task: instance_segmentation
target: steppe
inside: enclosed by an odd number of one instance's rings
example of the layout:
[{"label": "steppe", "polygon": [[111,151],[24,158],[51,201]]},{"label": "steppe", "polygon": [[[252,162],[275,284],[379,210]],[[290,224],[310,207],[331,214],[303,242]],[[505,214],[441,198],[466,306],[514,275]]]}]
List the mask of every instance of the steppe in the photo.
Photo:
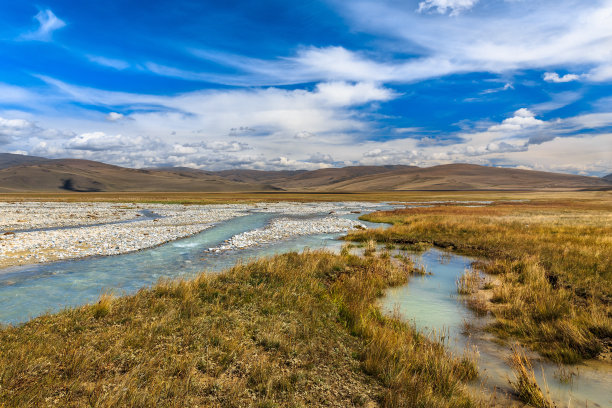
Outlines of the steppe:
[{"label": "steppe", "polygon": [[[339,255],[323,251],[294,252],[242,263],[219,275],[203,274],[192,280],[164,281],[131,295],[117,298],[103,294],[97,303],[42,316],[20,325],[0,329],[0,402],[7,406],[38,405],[77,406],[342,406],[435,407],[510,406],[519,399],[536,407],[554,407],[542,384],[535,383],[531,364],[518,344],[568,369],[584,360],[607,364],[612,340],[611,308],[612,257],[612,192],[606,191],[516,192],[396,192],[344,194],[271,193],[245,194],[175,193],[74,193],[52,194],[3,195],[3,208],[60,208],[60,214],[73,207],[75,217],[36,217],[30,228],[63,227],[62,233],[101,227],[92,224],[111,221],[113,227],[135,224],[147,229],[160,222],[169,222],[185,231],[255,208],[307,216],[308,211],[334,210],[331,201],[371,201],[373,206],[361,216],[363,220],[392,223],[388,229],[349,230],[359,222],[338,225],[333,231],[348,231],[346,240],[365,247],[367,256],[356,255],[347,245]],[[403,285],[421,271],[408,257],[392,257],[375,249],[376,243],[412,251],[435,246],[480,258],[458,283],[458,291],[475,311],[492,316],[491,324],[485,328],[502,344],[515,347],[515,394],[509,398],[483,393],[473,383],[480,376],[474,354],[453,355],[445,348],[443,338],[426,337],[397,316],[382,314],[376,301],[388,286]],[[211,251],[239,249],[248,238],[255,242],[286,238],[285,231],[297,228],[283,218],[253,233],[239,235]],[[390,201],[407,208],[373,213],[379,200]],[[22,224],[16,216],[6,218],[5,230]],[[146,219],[145,208],[160,216],[157,221]],[[333,213],[315,220],[332,225]]]}]

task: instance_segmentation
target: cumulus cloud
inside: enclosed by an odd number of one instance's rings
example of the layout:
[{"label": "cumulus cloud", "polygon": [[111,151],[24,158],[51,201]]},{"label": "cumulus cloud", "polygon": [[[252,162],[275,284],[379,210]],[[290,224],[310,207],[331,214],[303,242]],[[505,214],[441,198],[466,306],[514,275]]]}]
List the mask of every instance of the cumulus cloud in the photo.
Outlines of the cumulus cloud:
[{"label": "cumulus cloud", "polygon": [[[463,150],[464,154],[472,156],[473,155],[483,155],[496,153],[522,152],[527,151],[528,147],[525,143],[510,143],[502,141],[500,142],[492,142],[485,146],[468,146]],[[459,151],[455,151],[454,154],[460,153]]]},{"label": "cumulus cloud", "polygon": [[[335,82],[319,84],[312,90],[267,88],[195,91],[182,94],[165,96],[121,93],[74,86],[46,77],[40,77],[54,88],[58,98],[111,108],[118,107],[130,110],[130,123],[123,123],[122,133],[129,128],[133,133],[154,135],[158,137],[166,137],[169,129],[177,132],[175,139],[182,143],[191,143],[200,138],[219,138],[227,135],[228,124],[242,123],[242,129],[234,127],[231,136],[243,138],[246,144],[251,139],[287,140],[298,134],[305,137],[304,130],[322,137],[350,132],[367,130],[371,125],[367,115],[354,115],[352,108],[392,99],[396,96],[392,91],[380,85],[372,83]],[[343,141],[343,137],[334,136],[334,140],[326,138],[330,143]],[[290,151],[293,147],[284,143],[279,148]]]},{"label": "cumulus cloud", "polygon": [[559,76],[559,74],[555,72],[545,72],[543,76],[544,81],[548,82],[561,83],[569,82],[578,80],[580,79],[580,75],[573,74],[569,74],[569,73],[562,76]]},{"label": "cumulus cloud", "polygon": [[214,141],[202,144],[208,149],[215,151],[235,152],[239,152],[252,149],[247,143],[232,141],[227,142],[225,141]]},{"label": "cumulus cloud", "polygon": [[106,117],[107,120],[112,122],[120,120],[124,118],[124,115],[120,113],[114,112],[110,112]]},{"label": "cumulus cloud", "polygon": [[451,16],[456,15],[464,11],[471,9],[479,0],[426,0],[419,3],[418,12],[435,11],[441,14],[445,14],[449,11]]},{"label": "cumulus cloud", "polygon": [[372,101],[387,101],[394,98],[397,95],[391,90],[371,82],[365,82],[349,83],[342,81],[324,82],[316,85],[316,90],[314,94],[321,102],[331,106],[353,106],[362,105]]},{"label": "cumulus cloud", "polygon": [[45,129],[40,127],[32,121],[20,118],[6,118],[0,117],[0,144],[8,144],[12,142],[34,137],[41,139],[45,139],[57,137],[66,137],[68,133],[61,132],[55,129]]},{"label": "cumulus cloud", "polygon": [[335,161],[332,157],[331,155],[318,152],[317,152],[313,154],[306,160],[309,162],[316,163],[320,163],[333,164]]},{"label": "cumulus cloud", "polygon": [[[488,164],[511,158],[514,164],[534,166],[538,163],[533,153],[554,145],[558,162],[574,162],[586,168],[596,160],[605,160],[596,168],[603,168],[612,149],[609,142],[583,155],[572,152],[588,140],[600,143],[606,139],[573,135],[584,129],[600,133],[612,126],[612,113],[602,112],[562,119],[543,120],[536,112],[541,113],[543,108],[523,107],[494,123],[476,122],[460,131],[447,134],[431,134],[420,128],[376,128],[372,113],[377,104],[398,97],[391,89],[375,81],[333,81],[316,85],[310,89],[257,88],[196,91],[167,96],[113,92],[75,86],[42,76],[49,86],[39,96],[55,102],[96,106],[120,119],[118,111],[130,111],[129,121],[122,121],[120,135],[116,121],[102,120],[100,115],[56,119],[41,125],[45,120],[0,123],[5,134],[10,131],[12,136],[3,140],[5,151],[18,150],[49,157],[78,157],[132,167],[187,166],[213,170],[230,168],[277,169],[310,169],[353,164],[395,164],[430,165],[453,162]],[[381,132],[392,137],[380,141]],[[601,110],[610,105],[602,102]],[[17,119],[3,114],[10,121]],[[546,166],[554,164],[551,157]]]},{"label": "cumulus cloud", "polygon": [[35,124],[29,121],[22,119],[7,119],[0,117],[0,144],[7,144],[17,137],[31,134],[36,128]]},{"label": "cumulus cloud", "polygon": [[39,25],[36,30],[26,33],[21,36],[21,39],[41,41],[51,41],[53,32],[66,26],[66,23],[57,17],[49,8],[45,10],[40,10],[34,17],[37,21]]},{"label": "cumulus cloud", "polygon": [[109,135],[103,132],[92,132],[90,133],[85,133],[75,136],[67,141],[65,145],[67,149],[94,151],[113,150],[135,148],[143,147],[146,148],[145,143],[150,144],[152,140],[146,140],[142,137],[126,136],[120,134],[114,135]]},{"label": "cumulus cloud", "polygon": [[[523,107],[496,125],[489,125],[484,131],[464,132],[455,135],[444,143],[421,143],[420,139],[404,138],[356,143],[350,138],[335,144],[328,144],[322,154],[321,145],[295,139],[285,154],[274,155],[284,143],[267,137],[250,139],[248,146],[245,142],[219,139],[187,143],[166,140],[152,136],[131,136],[101,132],[86,132],[66,138],[66,132],[37,127],[36,134],[53,134],[60,135],[43,141],[38,136],[27,139],[31,122],[8,119],[0,122],[5,128],[26,130],[17,150],[47,157],[74,157],[101,161],[131,167],[186,166],[212,170],[239,168],[276,170],[283,169],[315,169],[341,165],[376,165],[399,164],[427,166],[455,162],[468,162],[476,164],[515,166],[519,165],[544,170],[596,173],[607,172],[612,164],[610,157],[612,134],[578,135],[566,134],[582,127],[599,128],[612,125],[612,113],[593,116],[584,115],[560,120],[542,121],[533,127],[529,118],[536,118],[531,110]],[[510,119],[519,122],[500,128]],[[516,124],[522,129],[517,131]]]},{"label": "cumulus cloud", "polygon": [[504,121],[499,125],[490,126],[489,131],[493,132],[506,131],[519,131],[527,128],[541,126],[545,124],[545,122],[536,118],[533,112],[526,108],[521,108],[515,112],[513,117],[502,120]]}]

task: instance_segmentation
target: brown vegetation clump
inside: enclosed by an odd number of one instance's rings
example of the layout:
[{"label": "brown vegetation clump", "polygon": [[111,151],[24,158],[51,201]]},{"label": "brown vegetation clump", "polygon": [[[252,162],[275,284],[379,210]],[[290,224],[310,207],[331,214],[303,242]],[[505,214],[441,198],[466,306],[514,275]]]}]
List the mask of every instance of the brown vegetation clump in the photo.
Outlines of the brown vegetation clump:
[{"label": "brown vegetation clump", "polygon": [[475,364],[470,358],[449,356],[443,345],[422,336],[412,327],[394,318],[384,316],[376,306],[376,300],[387,286],[406,282],[410,270],[405,264],[402,269],[393,258],[359,257],[318,251],[286,254],[238,265],[218,276],[202,275],[193,280],[164,281],[130,296],[115,298],[104,296],[95,304],[40,317],[20,326],[0,328],[0,406],[125,407],[177,407],[188,406],[247,407],[366,406],[406,407],[471,407],[477,404],[468,396],[464,382],[476,377]]},{"label": "brown vegetation clump", "polygon": [[526,403],[535,408],[554,408],[555,406],[548,396],[541,389],[537,383],[531,363],[520,346],[517,345],[512,347],[512,354],[509,363],[515,374],[515,380],[510,382],[517,396],[521,401]]},{"label": "brown vegetation clump", "polygon": [[[483,261],[476,263],[475,268],[495,276],[497,284],[480,287],[490,292],[487,302],[471,302],[482,312],[485,307],[497,318],[489,329],[503,338],[513,337],[520,340],[545,356],[557,362],[571,363],[609,353],[612,345],[612,202],[609,194],[597,200],[560,200],[508,203],[479,207],[439,206],[374,213],[361,217],[368,221],[393,223],[391,228],[351,232],[346,239],[365,242],[373,239],[378,242],[404,245],[429,244],[452,249],[463,254],[482,257]],[[475,292],[474,280],[466,274],[458,283],[458,291],[465,294]]]}]

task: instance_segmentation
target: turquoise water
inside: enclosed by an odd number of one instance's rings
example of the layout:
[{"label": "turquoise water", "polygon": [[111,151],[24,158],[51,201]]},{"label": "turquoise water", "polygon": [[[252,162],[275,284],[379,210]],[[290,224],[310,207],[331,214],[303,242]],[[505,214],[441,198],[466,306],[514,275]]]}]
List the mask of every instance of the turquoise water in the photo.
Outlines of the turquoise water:
[{"label": "turquoise water", "polygon": [[[411,254],[412,259],[425,266],[432,275],[413,278],[405,285],[387,290],[386,295],[381,302],[381,306],[387,313],[398,312],[401,317],[411,322],[420,330],[427,333],[446,336],[445,343],[454,354],[462,354],[466,348],[477,350],[480,381],[484,382],[483,387],[491,391],[510,393],[508,378],[514,378],[506,362],[510,354],[509,347],[493,342],[493,338],[479,329],[471,335],[463,334],[465,321],[482,328],[490,318],[476,316],[457,295],[456,286],[456,279],[471,265],[472,259],[448,253],[438,249],[432,249],[420,254]],[[539,384],[548,384],[551,396],[559,407],[612,407],[612,367],[611,363],[591,362],[572,367],[578,374],[570,384],[562,383],[555,377],[559,367],[541,359],[536,354],[530,354]]]},{"label": "turquoise water", "polygon": [[[213,254],[203,252],[207,248],[216,246],[234,235],[245,231],[263,227],[275,217],[287,217],[286,215],[270,213],[254,213],[226,221],[193,236],[141,251],[115,256],[98,257],[9,268],[0,271],[0,323],[9,324],[21,323],[46,312],[53,312],[68,307],[95,302],[103,292],[111,292],[117,294],[132,293],[143,287],[152,285],[161,278],[189,278],[205,271],[214,273],[234,265],[239,260],[303,249],[307,247],[338,249],[342,244],[337,239],[340,234],[305,236],[256,247]],[[357,220],[358,215],[351,214],[344,217]]]}]

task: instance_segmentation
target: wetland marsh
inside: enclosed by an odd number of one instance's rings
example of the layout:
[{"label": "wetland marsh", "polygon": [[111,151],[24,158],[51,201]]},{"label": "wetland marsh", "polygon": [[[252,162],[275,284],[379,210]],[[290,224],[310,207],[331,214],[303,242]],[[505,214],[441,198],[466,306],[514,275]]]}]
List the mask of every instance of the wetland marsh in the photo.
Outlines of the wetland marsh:
[{"label": "wetland marsh", "polygon": [[[233,216],[213,222],[194,235],[130,253],[4,268],[0,274],[1,321],[14,324],[1,330],[3,368],[0,401],[15,407],[26,398],[45,401],[54,394],[59,402],[96,401],[100,406],[139,405],[153,401],[139,390],[137,378],[145,376],[147,389],[156,393],[157,405],[170,406],[182,402],[243,406],[250,399],[262,404],[322,405],[324,401],[361,406],[512,406],[518,397],[508,380],[514,378],[508,364],[510,346],[518,342],[526,347],[539,384],[550,389],[550,399],[558,406],[609,406],[612,402],[607,386],[612,372],[607,356],[609,344],[608,257],[610,209],[605,199],[573,203],[516,198],[512,201],[479,199],[408,201],[383,204],[350,202],[297,204],[281,203],[214,205],[215,211],[231,211]],[[171,219],[169,211],[195,214],[204,207],[129,204],[130,211],[148,210]],[[164,367],[159,373],[143,365],[154,344],[144,338],[160,340],[169,350],[157,352],[156,361]],[[585,346],[570,337],[544,337],[548,327],[581,333]],[[317,339],[313,332],[297,334],[297,325],[305,325],[303,313],[316,321],[311,328],[330,337]],[[32,340],[48,338],[55,349],[73,350],[66,356],[55,355],[48,346],[33,346]],[[343,345],[328,361],[317,350],[327,344]],[[479,277],[466,287],[456,288],[465,271]],[[110,225],[147,225],[113,217],[103,220]],[[288,364],[289,359],[302,361],[276,374],[268,366]],[[295,348],[297,339],[317,360],[311,362]],[[248,315],[268,330],[262,339],[260,329],[242,320]],[[333,216],[341,229],[318,229]],[[51,394],[27,386],[43,379]],[[286,302],[293,296],[311,299],[291,307]],[[235,310],[225,316],[238,326],[230,330],[220,310]],[[314,377],[326,384],[311,395]],[[593,258],[583,258],[595,245],[603,245]],[[347,230],[351,246],[338,240]],[[546,299],[527,297],[534,289]],[[179,358],[176,349],[193,350]],[[365,258],[358,244],[367,242]],[[263,301],[268,289],[277,294]],[[106,346],[113,356],[98,353]],[[169,365],[177,357],[182,368]],[[197,352],[208,343],[206,356]],[[221,314],[211,320],[212,307]],[[370,250],[371,242],[378,242],[379,249]],[[196,334],[206,326],[210,334]],[[80,361],[87,354],[97,357]],[[82,228],[71,224],[57,227]],[[106,329],[109,334],[95,340]],[[349,383],[338,383],[344,375]]]}]

